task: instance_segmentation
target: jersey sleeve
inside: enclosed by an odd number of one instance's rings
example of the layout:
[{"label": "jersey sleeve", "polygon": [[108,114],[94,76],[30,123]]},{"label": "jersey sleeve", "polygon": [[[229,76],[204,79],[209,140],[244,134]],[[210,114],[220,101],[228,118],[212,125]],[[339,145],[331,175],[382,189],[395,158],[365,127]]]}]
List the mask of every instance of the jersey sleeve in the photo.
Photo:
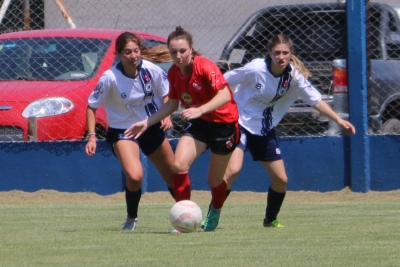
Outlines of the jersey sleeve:
[{"label": "jersey sleeve", "polygon": [[202,75],[204,79],[208,80],[210,82],[211,86],[214,90],[219,90],[226,86],[230,86],[229,85],[224,76],[216,64],[210,60],[202,59],[205,61],[203,62],[199,61],[198,66],[201,70],[201,75]]},{"label": "jersey sleeve", "polygon": [[89,96],[88,101],[88,106],[95,109],[100,108],[103,104],[106,93],[107,88],[109,88],[111,84],[111,80],[106,71],[106,72],[102,74],[100,78],[96,87]]},{"label": "jersey sleeve", "polygon": [[154,71],[154,75],[153,73],[154,79],[154,88],[156,88],[157,93],[162,97],[164,97],[168,95],[169,91],[169,84],[167,74],[162,68],[158,67]]},{"label": "jersey sleeve", "polygon": [[311,106],[315,106],[321,99],[322,97],[319,91],[314,87],[311,84],[300,72],[296,70],[295,72],[295,76],[298,83],[299,95],[301,99]]},{"label": "jersey sleeve", "polygon": [[224,76],[230,87],[233,91],[239,84],[244,85],[248,83],[248,82],[255,78],[253,74],[254,74],[254,70],[252,73],[251,69],[246,66],[243,67],[231,70],[225,73]]}]

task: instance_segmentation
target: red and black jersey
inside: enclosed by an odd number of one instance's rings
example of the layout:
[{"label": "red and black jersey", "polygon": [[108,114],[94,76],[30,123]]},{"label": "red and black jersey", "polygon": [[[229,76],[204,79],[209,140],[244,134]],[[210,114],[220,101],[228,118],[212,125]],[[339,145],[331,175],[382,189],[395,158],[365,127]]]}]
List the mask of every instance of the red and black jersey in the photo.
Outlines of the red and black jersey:
[{"label": "red and black jersey", "polygon": [[[200,56],[195,56],[193,59],[193,64],[191,76],[185,75],[182,74],[177,66],[173,64],[168,73],[168,78],[170,85],[169,98],[174,99],[179,99],[183,107],[186,108],[198,107],[208,102],[216,95],[218,91],[226,86],[229,88],[229,85],[221,72],[215,63],[208,59]],[[231,95],[231,101],[214,111],[202,115],[201,119],[208,121],[220,123],[231,123],[238,120],[238,110],[231,90],[229,90]]]}]

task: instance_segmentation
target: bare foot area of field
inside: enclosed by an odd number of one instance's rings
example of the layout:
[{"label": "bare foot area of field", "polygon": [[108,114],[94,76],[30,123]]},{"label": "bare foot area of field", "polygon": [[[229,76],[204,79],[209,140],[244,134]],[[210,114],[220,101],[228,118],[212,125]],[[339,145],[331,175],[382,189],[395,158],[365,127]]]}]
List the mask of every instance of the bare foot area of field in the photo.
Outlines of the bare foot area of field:
[{"label": "bare foot area of field", "polygon": [[[96,203],[100,202],[111,203],[124,203],[124,193],[118,193],[111,195],[104,196],[93,193],[68,193],[51,190],[41,190],[33,193],[18,191],[0,192],[0,203]],[[333,202],[340,201],[396,201],[400,200],[400,190],[383,192],[371,191],[367,193],[358,193],[352,192],[348,187],[340,191],[335,191],[323,193],[304,191],[289,191],[287,192],[285,201],[296,202],[319,201]],[[262,193],[237,191],[233,191],[228,199],[232,201],[250,202],[265,201],[266,197],[266,193]],[[162,203],[173,202],[171,197],[168,192],[155,192],[153,193],[145,193],[142,197],[142,202],[155,203]],[[198,202],[209,201],[211,196],[209,191],[192,191],[192,199]]]}]

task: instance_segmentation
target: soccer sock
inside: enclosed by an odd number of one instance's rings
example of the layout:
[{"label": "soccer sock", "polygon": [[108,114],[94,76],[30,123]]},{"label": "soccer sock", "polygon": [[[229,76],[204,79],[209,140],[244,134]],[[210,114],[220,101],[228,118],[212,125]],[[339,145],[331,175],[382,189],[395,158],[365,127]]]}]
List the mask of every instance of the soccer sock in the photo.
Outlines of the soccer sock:
[{"label": "soccer sock", "polygon": [[220,185],[214,188],[211,188],[211,193],[212,197],[211,202],[213,208],[216,209],[221,209],[223,205],[226,198],[226,191],[227,185],[225,181],[223,180]]},{"label": "soccer sock", "polygon": [[[230,194],[231,192],[232,191],[227,189],[226,191],[225,200],[226,202],[226,200]],[[208,208],[207,216],[208,215],[210,211],[212,206],[211,201]]]},{"label": "soccer sock", "polygon": [[125,195],[127,210],[127,217],[132,219],[137,217],[138,213],[138,208],[140,200],[142,194],[142,190],[140,188],[139,190],[134,192],[130,191],[129,191],[127,187],[125,187]]},{"label": "soccer sock", "polygon": [[174,194],[174,189],[170,187],[168,187],[168,189],[172,197],[175,199]]},{"label": "soccer sock", "polygon": [[282,205],[286,192],[280,193],[277,192],[273,190],[269,187],[267,199],[267,204],[265,216],[267,219],[267,223],[269,223],[275,220],[276,220],[278,214]]},{"label": "soccer sock", "polygon": [[175,173],[173,178],[174,180],[174,187],[173,191],[174,193],[175,201],[178,202],[182,200],[190,200],[191,196],[190,180],[188,175],[188,171],[183,172]]}]

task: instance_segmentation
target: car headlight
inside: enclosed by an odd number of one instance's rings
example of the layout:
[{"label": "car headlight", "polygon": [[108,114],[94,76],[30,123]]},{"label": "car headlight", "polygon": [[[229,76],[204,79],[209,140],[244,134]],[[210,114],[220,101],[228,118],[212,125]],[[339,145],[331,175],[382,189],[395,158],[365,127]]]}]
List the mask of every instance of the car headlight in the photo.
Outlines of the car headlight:
[{"label": "car headlight", "polygon": [[51,97],[49,98],[44,98],[33,102],[26,107],[22,114],[22,116],[26,118],[33,117],[42,117],[53,116],[63,114],[68,112],[75,106],[69,99],[61,97]]}]

